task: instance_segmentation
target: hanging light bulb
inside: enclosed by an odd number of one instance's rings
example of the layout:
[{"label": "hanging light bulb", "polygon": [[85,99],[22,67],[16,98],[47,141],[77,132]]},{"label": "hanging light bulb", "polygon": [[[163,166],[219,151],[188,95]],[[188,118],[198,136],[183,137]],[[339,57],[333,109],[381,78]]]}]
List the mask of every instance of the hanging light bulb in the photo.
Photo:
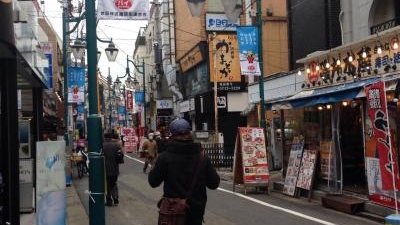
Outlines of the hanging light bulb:
[{"label": "hanging light bulb", "polygon": [[300,76],[302,75],[301,71],[299,70],[297,74]]},{"label": "hanging light bulb", "polygon": [[326,62],[325,66],[328,70],[330,67],[329,60],[326,60]]},{"label": "hanging light bulb", "polygon": [[316,66],[316,71],[319,71],[320,69],[319,65]]},{"label": "hanging light bulb", "polygon": [[366,58],[367,57],[367,53],[366,52],[365,47],[363,47],[362,58]]},{"label": "hanging light bulb", "polygon": [[396,38],[394,38],[393,49],[398,49],[399,48],[398,39]]},{"label": "hanging light bulb", "polygon": [[377,52],[380,56],[382,53],[382,49],[380,45],[379,44],[377,48]]},{"label": "hanging light bulb", "polygon": [[339,57],[336,61],[336,65],[339,66],[341,65],[341,61]]},{"label": "hanging light bulb", "polygon": [[311,74],[309,73],[311,72],[309,68],[306,69],[307,74]]},{"label": "hanging light bulb", "polygon": [[353,61],[353,56],[351,55],[349,55],[348,61],[351,62]]}]

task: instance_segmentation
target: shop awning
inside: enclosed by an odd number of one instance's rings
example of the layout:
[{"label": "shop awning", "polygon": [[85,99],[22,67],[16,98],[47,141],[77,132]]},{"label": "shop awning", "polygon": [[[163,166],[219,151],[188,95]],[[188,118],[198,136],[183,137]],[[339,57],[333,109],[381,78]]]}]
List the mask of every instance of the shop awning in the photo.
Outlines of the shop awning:
[{"label": "shop awning", "polygon": [[[351,99],[356,98],[360,91],[365,86],[373,83],[381,79],[375,77],[369,79],[346,83],[334,86],[331,86],[317,89],[309,90],[305,90],[298,93],[286,99],[285,102],[288,102],[293,108],[310,106],[332,102],[338,102],[347,99]],[[272,103],[272,109],[274,106],[276,104],[282,105],[282,102]]]}]

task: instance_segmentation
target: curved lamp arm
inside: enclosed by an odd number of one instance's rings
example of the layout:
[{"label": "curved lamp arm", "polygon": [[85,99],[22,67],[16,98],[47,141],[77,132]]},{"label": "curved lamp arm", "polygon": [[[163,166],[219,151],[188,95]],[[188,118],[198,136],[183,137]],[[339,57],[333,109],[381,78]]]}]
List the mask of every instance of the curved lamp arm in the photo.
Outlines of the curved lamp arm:
[{"label": "curved lamp arm", "polygon": [[73,28],[69,31],[66,32],[66,35],[68,35],[72,33],[76,30],[79,25],[79,24],[81,21],[81,20],[85,19],[86,15],[86,11],[84,12],[78,17],[68,19],[68,17],[66,22],[76,22],[76,23]]}]

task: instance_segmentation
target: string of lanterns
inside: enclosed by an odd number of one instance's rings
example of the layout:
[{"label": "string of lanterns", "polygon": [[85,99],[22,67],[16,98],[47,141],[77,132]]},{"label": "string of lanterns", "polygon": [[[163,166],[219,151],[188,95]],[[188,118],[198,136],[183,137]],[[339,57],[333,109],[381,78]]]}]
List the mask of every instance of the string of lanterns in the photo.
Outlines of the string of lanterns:
[{"label": "string of lanterns", "polygon": [[[380,40],[376,41],[374,46],[372,49],[369,45],[365,44],[355,53],[351,49],[346,52],[345,51],[341,52],[334,56],[333,57],[331,51],[321,60],[315,60],[308,63],[305,70],[306,82],[302,84],[302,89],[332,84],[354,80],[355,81],[361,78],[388,72],[397,70],[397,64],[400,64],[399,41],[397,35],[385,41],[383,45],[382,45]],[[302,73],[299,69],[298,75],[302,75]]]}]

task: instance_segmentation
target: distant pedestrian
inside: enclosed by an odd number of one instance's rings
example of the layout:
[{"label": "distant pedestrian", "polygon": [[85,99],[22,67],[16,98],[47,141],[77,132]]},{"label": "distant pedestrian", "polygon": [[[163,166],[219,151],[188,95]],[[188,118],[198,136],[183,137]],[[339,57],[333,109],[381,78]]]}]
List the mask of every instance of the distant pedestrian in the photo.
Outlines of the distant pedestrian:
[{"label": "distant pedestrian", "polygon": [[159,154],[164,151],[165,147],[166,144],[168,140],[165,137],[164,133],[159,131],[156,131],[155,134],[155,140],[157,144],[157,150],[158,154]]},{"label": "distant pedestrian", "polygon": [[[216,171],[212,166],[209,158],[205,156],[199,143],[195,143],[193,139],[189,123],[183,119],[176,119],[170,123],[169,128],[172,136],[170,141],[165,145],[165,149],[158,157],[153,168],[149,173],[148,180],[149,184],[154,188],[159,186],[164,182],[163,192],[163,197],[159,205],[162,209],[164,204],[172,199],[182,199],[186,202],[187,206],[184,220],[186,225],[201,225],[203,221],[207,198],[206,188],[215,189],[219,186],[220,180],[219,176]],[[169,213],[163,214],[160,209],[159,224],[162,224],[164,216]]]},{"label": "distant pedestrian", "polygon": [[119,154],[123,154],[122,148],[117,134],[112,135],[108,133],[104,135],[105,137],[105,141],[103,144],[103,148],[105,159],[106,180],[107,184],[106,205],[109,206],[118,205],[119,203],[118,188],[117,183],[119,172],[119,164],[117,159]]},{"label": "distant pedestrian", "polygon": [[143,172],[146,173],[147,168],[149,164],[152,166],[153,166],[153,162],[154,160],[157,156],[157,143],[154,139],[154,133],[149,133],[148,135],[148,139],[144,141],[142,148],[145,153],[145,163],[143,168]]}]

